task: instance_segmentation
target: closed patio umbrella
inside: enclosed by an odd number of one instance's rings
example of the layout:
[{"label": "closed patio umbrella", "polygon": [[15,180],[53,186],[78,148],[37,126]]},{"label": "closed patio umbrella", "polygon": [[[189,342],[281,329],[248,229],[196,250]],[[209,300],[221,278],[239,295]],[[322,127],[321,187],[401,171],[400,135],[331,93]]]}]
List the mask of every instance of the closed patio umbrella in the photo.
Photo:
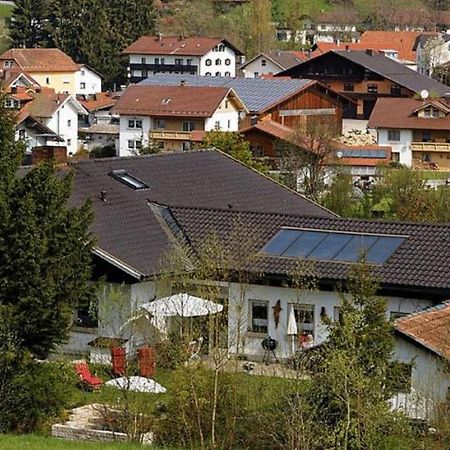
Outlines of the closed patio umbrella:
[{"label": "closed patio umbrella", "polygon": [[294,308],[292,307],[291,306],[288,320],[287,331],[287,335],[292,337],[291,338],[291,349],[292,353],[295,353],[295,337],[298,333],[298,329],[296,321],[295,316]]}]

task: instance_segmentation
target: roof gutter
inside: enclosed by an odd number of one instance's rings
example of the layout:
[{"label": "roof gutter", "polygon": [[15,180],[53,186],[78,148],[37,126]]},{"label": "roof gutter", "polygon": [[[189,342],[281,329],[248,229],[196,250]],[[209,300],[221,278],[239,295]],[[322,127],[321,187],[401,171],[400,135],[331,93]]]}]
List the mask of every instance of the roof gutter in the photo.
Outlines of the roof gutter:
[{"label": "roof gutter", "polygon": [[92,253],[126,273],[131,276],[140,281],[146,276],[126,264],[107,252],[97,247],[92,248]]}]

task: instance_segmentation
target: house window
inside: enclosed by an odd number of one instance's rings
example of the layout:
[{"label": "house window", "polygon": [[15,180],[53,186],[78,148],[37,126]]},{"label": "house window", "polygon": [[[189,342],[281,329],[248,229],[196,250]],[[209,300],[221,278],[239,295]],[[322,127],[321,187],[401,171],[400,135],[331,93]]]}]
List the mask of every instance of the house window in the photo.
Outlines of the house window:
[{"label": "house window", "polygon": [[181,58],[176,58],[175,61],[175,65],[183,65],[183,59]]},{"label": "house window", "polygon": [[155,58],[154,60],[154,64],[157,65],[161,64],[160,63],[160,59],[159,58]]},{"label": "house window", "polygon": [[11,99],[6,99],[5,102],[5,107],[8,108],[13,108],[13,100]]},{"label": "house window", "polygon": [[400,142],[400,130],[393,129],[389,129],[391,130],[388,130],[388,141]]},{"label": "house window", "polygon": [[80,70],[80,75],[83,76],[85,76],[85,70],[83,69]]},{"label": "house window", "polygon": [[228,108],[229,104],[228,100],[225,100],[225,108]]},{"label": "house window", "polygon": [[193,131],[196,129],[195,124],[195,122],[189,121],[183,121],[182,124],[182,131],[189,132]]},{"label": "house window", "polygon": [[182,144],[182,149],[183,151],[187,151],[191,150],[191,142],[187,141],[184,141]]},{"label": "house window", "polygon": [[228,130],[229,129],[231,128],[231,120],[228,120],[227,123]]},{"label": "house window", "polygon": [[254,78],[258,78],[259,76],[259,72],[254,72]]},{"label": "house window", "polygon": [[165,121],[164,119],[156,119],[155,122],[155,129],[165,129],[166,126]]},{"label": "house window", "polygon": [[135,147],[135,141],[133,140],[128,140],[128,149],[134,149]]},{"label": "house window", "polygon": [[67,120],[67,126],[70,128],[72,124],[72,122],[69,118],[69,120]]},{"label": "house window", "polygon": [[207,72],[206,71],[205,76],[211,76],[211,72]]},{"label": "house window", "polygon": [[165,65],[165,58],[161,58],[161,65]]},{"label": "house window", "polygon": [[221,52],[225,51],[225,46],[224,44],[220,44],[218,47],[218,51]]},{"label": "house window", "polygon": [[86,88],[86,84],[85,82],[81,82],[80,85],[80,89],[83,90]]},{"label": "house window", "polygon": [[314,322],[315,324],[314,315],[314,305],[302,304],[291,304],[291,306],[294,310],[294,313],[299,333],[305,331],[312,334],[314,338]]},{"label": "house window", "polygon": [[422,136],[423,134],[422,142],[431,142],[431,131],[429,130],[424,130]]},{"label": "house window", "polygon": [[186,61],[186,65],[189,66],[193,65],[192,64],[192,59],[187,59]]},{"label": "house window", "polygon": [[48,77],[46,77],[46,83],[47,85],[50,84],[50,78]]},{"label": "house window", "polygon": [[368,84],[367,87],[367,91],[368,93],[372,93],[374,94],[378,93],[378,85],[376,84]]},{"label": "house window", "polygon": [[224,75],[226,77],[230,77],[231,75],[232,74],[228,71],[226,71]]},{"label": "house window", "polygon": [[205,64],[207,66],[211,66],[212,62],[212,60],[210,59],[206,59]]},{"label": "house window", "polygon": [[250,332],[268,334],[268,321],[269,303],[268,301],[254,300],[249,300],[249,328],[248,326]]},{"label": "house window", "polygon": [[343,87],[344,91],[349,92],[353,92],[354,90],[354,84],[352,83],[344,83]]},{"label": "house window", "polygon": [[215,130],[219,130],[221,129],[220,122],[221,121],[215,121],[215,122],[214,126]]},{"label": "house window", "polygon": [[137,129],[142,129],[142,120],[138,119],[129,119],[128,122],[128,128],[132,129],[136,128]]},{"label": "house window", "polygon": [[9,68],[13,67],[13,63],[14,65],[13,61],[6,61],[4,62],[4,66],[5,68]]},{"label": "house window", "polygon": [[264,59],[262,59],[261,62],[261,66],[265,67],[267,65],[267,61]]},{"label": "house window", "polygon": [[137,149],[141,149],[142,147],[142,142],[140,141],[135,141],[135,148]]},{"label": "house window", "polygon": [[72,142],[71,139],[67,139],[67,146],[71,146]]},{"label": "house window", "polygon": [[24,129],[20,129],[19,132],[19,139],[22,140],[26,138],[26,131]]},{"label": "house window", "polygon": [[142,57],[141,60],[141,64],[144,64],[144,66],[147,62],[146,57]]},{"label": "house window", "polygon": [[439,118],[439,110],[435,108],[432,108],[432,117],[437,118]]},{"label": "house window", "polygon": [[221,65],[221,59],[216,59],[215,62],[216,67],[217,65]]},{"label": "house window", "polygon": [[232,59],[229,58],[225,59],[225,65],[229,66],[230,64],[231,66],[231,60]]},{"label": "house window", "polygon": [[220,72],[216,72],[215,75],[216,77],[220,77],[221,75],[221,73]]},{"label": "house window", "polygon": [[396,84],[392,84],[390,90],[391,95],[393,95],[397,96],[401,94],[401,88],[400,86]]}]

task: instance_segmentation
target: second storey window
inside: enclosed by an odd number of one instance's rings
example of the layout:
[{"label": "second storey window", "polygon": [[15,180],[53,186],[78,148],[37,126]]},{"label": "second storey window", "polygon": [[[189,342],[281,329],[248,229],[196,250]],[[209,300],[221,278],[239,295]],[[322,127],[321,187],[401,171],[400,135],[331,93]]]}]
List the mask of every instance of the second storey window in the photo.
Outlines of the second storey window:
[{"label": "second storey window", "polygon": [[215,61],[215,65],[221,65],[221,59],[216,59]]},{"label": "second storey window", "polygon": [[229,66],[230,64],[231,66],[231,60],[232,59],[229,58],[225,59],[225,65]]},{"label": "second storey window", "polygon": [[182,126],[182,131],[189,132],[194,131],[195,129],[195,122],[189,121],[183,121]]},{"label": "second storey window", "polygon": [[261,66],[265,67],[267,65],[267,61],[264,59],[262,59],[261,62]]},{"label": "second storey window", "polygon": [[175,58],[175,65],[183,65],[183,59],[181,58]]},{"label": "second storey window", "polygon": [[396,96],[401,94],[401,90],[400,86],[396,84],[392,84],[390,89],[391,95],[395,95]]},{"label": "second storey window", "polygon": [[128,128],[132,129],[136,128],[137,129],[142,129],[142,120],[138,119],[129,119],[128,122]]},{"label": "second storey window", "polygon": [[267,334],[268,331],[269,303],[268,301],[254,300],[249,300],[249,322],[248,331],[252,332],[259,333]]},{"label": "second storey window", "polygon": [[367,92],[370,93],[374,93],[374,94],[378,93],[378,85],[376,84],[368,84],[367,87]]},{"label": "second storey window", "polygon": [[400,140],[400,130],[395,129],[392,129],[388,130],[388,141],[397,142],[401,141]]},{"label": "second storey window", "polygon": [[210,59],[206,59],[205,64],[207,66],[211,66],[212,62],[212,60]]},{"label": "second storey window", "polygon": [[69,120],[67,120],[67,126],[70,128],[72,124],[72,122],[69,118]]},{"label": "second storey window", "polygon": [[352,92],[354,91],[354,87],[353,83],[344,83],[343,87],[344,91],[348,92]]},{"label": "second storey window", "polygon": [[155,124],[155,129],[165,129],[165,120],[163,119],[156,119]]}]

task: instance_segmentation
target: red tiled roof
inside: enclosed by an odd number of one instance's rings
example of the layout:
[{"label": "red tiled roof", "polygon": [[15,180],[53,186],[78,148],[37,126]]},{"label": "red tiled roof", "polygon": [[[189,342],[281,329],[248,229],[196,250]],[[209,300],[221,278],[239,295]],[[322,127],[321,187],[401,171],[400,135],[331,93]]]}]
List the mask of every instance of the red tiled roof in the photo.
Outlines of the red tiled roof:
[{"label": "red tiled roof", "polygon": [[231,88],[221,87],[175,86],[157,86],[135,85],[129,87],[122,95],[113,109],[114,113],[129,115],[159,116],[198,117],[206,118],[212,116],[225,96],[230,92]]},{"label": "red tiled roof", "polygon": [[18,115],[25,117],[28,114],[40,119],[41,118],[49,118],[58,110],[61,105],[70,95],[68,94],[56,94],[53,89],[46,88],[42,88],[40,92],[32,93],[33,99],[34,100],[27,102]]},{"label": "red tiled roof", "polygon": [[360,38],[360,43],[368,48],[372,48],[382,50],[392,49],[398,51],[398,58],[401,60],[416,61],[416,51],[414,50],[416,41],[422,33],[413,31],[365,31]]},{"label": "red tiled roof", "polygon": [[91,98],[83,100],[79,100],[80,104],[84,107],[89,111],[95,111],[106,108],[114,106],[118,100],[119,97],[107,92],[101,92],[96,94]]},{"label": "red tiled roof", "polygon": [[407,98],[379,98],[376,103],[369,120],[368,125],[369,128],[387,128],[410,129],[423,129],[450,130],[450,113],[443,118],[424,118],[418,117],[412,113],[422,105],[435,104],[437,108],[442,109],[442,105],[446,108],[450,108],[450,103],[443,99],[429,101]]},{"label": "red tiled roof", "polygon": [[450,300],[435,307],[413,314],[404,317],[396,320],[395,325],[396,330],[412,339],[437,354],[449,360],[450,360]]},{"label": "red tiled roof", "polygon": [[268,119],[257,122],[256,124],[241,130],[241,133],[244,133],[252,131],[260,131],[269,135],[275,138],[290,142],[295,143],[295,131],[292,129],[272,120]]},{"label": "red tiled roof", "polygon": [[378,50],[378,48],[369,47],[358,42],[324,42],[318,41],[313,45],[313,49],[314,49],[311,53],[311,57],[313,57],[327,52],[331,50],[365,50],[367,49]]},{"label": "red tiled roof", "polygon": [[30,72],[39,72],[43,71],[48,72],[75,72],[78,70],[78,66],[72,59],[72,58],[60,50],[55,48],[48,49],[40,48],[21,48],[17,49],[11,49],[0,55],[0,61],[5,60],[14,60],[22,70]]},{"label": "red tiled roof", "polygon": [[123,54],[146,54],[169,55],[202,56],[219,44],[224,43],[234,49],[238,53],[242,53],[236,49],[228,42],[223,39],[206,37],[187,37],[183,38],[171,36],[143,36],[123,50]]}]

